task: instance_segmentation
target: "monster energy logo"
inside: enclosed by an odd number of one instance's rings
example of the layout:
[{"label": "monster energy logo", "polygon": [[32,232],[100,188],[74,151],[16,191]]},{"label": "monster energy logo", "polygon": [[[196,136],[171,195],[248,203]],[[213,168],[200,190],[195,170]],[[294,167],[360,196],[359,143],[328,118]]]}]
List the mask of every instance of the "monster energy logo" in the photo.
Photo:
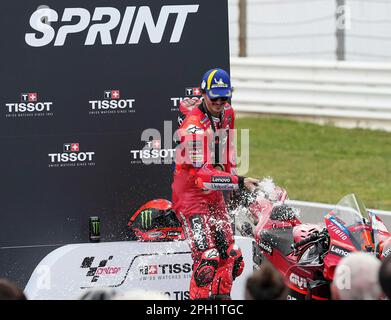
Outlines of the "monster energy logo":
[{"label": "monster energy logo", "polygon": [[95,235],[95,236],[100,234],[100,221],[98,220],[92,220],[91,222],[91,226],[92,234]]},{"label": "monster energy logo", "polygon": [[142,228],[147,229],[151,227],[152,225],[152,210],[145,210],[141,212],[141,224]]}]

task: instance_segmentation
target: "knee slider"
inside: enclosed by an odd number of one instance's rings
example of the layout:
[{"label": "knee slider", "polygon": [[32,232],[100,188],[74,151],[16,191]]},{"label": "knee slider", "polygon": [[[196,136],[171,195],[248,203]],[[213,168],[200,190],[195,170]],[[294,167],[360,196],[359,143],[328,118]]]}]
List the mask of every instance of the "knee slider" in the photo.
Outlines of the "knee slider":
[{"label": "knee slider", "polygon": [[220,258],[219,254],[217,249],[211,248],[213,249],[206,250],[202,255],[200,264],[197,267],[194,273],[194,279],[198,287],[202,287],[207,285],[212,282],[219,264]]},{"label": "knee slider", "polygon": [[231,244],[228,249],[227,252],[228,257],[233,260],[233,266],[232,273],[233,279],[234,279],[242,274],[244,267],[244,263],[242,253],[239,247],[235,244]]}]

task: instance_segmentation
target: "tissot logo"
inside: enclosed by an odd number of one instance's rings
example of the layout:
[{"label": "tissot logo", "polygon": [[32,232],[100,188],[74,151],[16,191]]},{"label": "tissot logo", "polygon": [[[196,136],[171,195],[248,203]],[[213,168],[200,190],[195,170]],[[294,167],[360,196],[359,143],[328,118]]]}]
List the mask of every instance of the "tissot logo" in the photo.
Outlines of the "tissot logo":
[{"label": "tissot logo", "polygon": [[66,152],[78,152],[79,150],[79,143],[65,143],[63,146],[63,151]]},{"label": "tissot logo", "polygon": [[158,271],[158,266],[156,265],[147,265],[145,266],[141,266],[139,269],[141,274],[144,275],[156,275]]},{"label": "tissot logo", "polygon": [[77,142],[70,143],[63,143],[62,153],[52,153],[48,154],[50,162],[49,163],[49,167],[69,167],[94,166],[95,164],[94,160],[95,152],[81,152],[80,148],[80,144]]},{"label": "tissot logo", "polygon": [[20,94],[20,102],[5,103],[6,116],[7,118],[26,117],[40,117],[53,116],[52,108],[53,106],[53,102],[47,102],[39,101],[39,97],[40,95],[36,92],[24,92]]},{"label": "tissot logo", "polygon": [[171,97],[170,99],[172,104],[171,105],[171,111],[178,112],[179,110],[179,105],[182,100],[186,98],[195,97],[201,98],[199,97],[202,95],[201,88],[199,87],[188,87],[184,89],[185,97]]},{"label": "tissot logo", "polygon": [[91,108],[88,114],[94,115],[111,114],[115,114],[134,113],[135,99],[131,98],[121,98],[121,94],[120,90],[114,89],[116,90],[105,90],[103,93],[103,100],[90,100],[89,103]]},{"label": "tissot logo", "polygon": [[171,297],[175,300],[189,300],[189,291],[174,291],[172,292],[165,292],[163,293],[169,297]]},{"label": "tissot logo", "polygon": [[[139,44],[144,28],[149,36],[150,43],[160,43],[166,31],[168,25],[168,21],[171,16],[175,16],[175,23],[172,29],[166,32],[171,32],[170,43],[176,43],[180,42],[183,31],[187,21],[189,14],[193,14],[198,12],[199,5],[170,5],[162,6],[156,22],[156,24],[149,6],[142,6],[138,8],[134,6],[128,6],[123,12],[113,7],[98,7],[92,12],[84,8],[64,8],[60,21],[58,11],[50,8],[41,8],[32,13],[29,21],[31,28],[37,32],[27,32],[25,35],[25,41],[29,46],[36,47],[41,47],[49,45],[58,46],[63,46],[68,39],[69,42],[78,37],[72,37],[72,34],[81,33],[86,33],[84,45],[89,46],[97,44],[110,45]],[[57,30],[49,23],[56,22]]]},{"label": "tissot logo", "polygon": [[108,90],[110,91],[105,91],[104,94],[105,98],[108,99],[114,99],[118,100],[120,97],[120,91],[118,90]]},{"label": "tissot logo", "polygon": [[188,96],[201,96],[201,89],[198,87],[194,87],[192,88],[185,88],[185,95]]},{"label": "tissot logo", "polygon": [[179,110],[179,106],[180,102],[185,98],[181,97],[173,97],[171,98],[170,99],[172,104],[171,109],[171,111],[178,112]]},{"label": "tissot logo", "polygon": [[173,274],[186,273],[190,273],[191,271],[191,267],[190,263],[186,263],[182,264],[176,263],[177,264],[172,264],[146,265],[139,267],[140,274],[143,275],[152,275],[150,276],[165,274]]},{"label": "tissot logo", "polygon": [[38,94],[36,93],[22,93],[21,96],[21,101],[24,102],[36,102],[38,98]]},{"label": "tissot logo", "polygon": [[147,165],[152,164],[160,164],[164,163],[171,164],[175,156],[175,149],[171,148],[167,149],[161,147],[161,140],[152,140],[147,142],[143,149],[139,150],[130,150],[131,158],[131,164],[135,164],[142,163]]}]

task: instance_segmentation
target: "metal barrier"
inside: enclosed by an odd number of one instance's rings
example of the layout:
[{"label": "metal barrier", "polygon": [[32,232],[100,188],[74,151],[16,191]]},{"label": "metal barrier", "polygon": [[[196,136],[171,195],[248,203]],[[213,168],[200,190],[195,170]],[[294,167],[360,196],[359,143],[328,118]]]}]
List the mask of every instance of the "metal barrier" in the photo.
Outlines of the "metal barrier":
[{"label": "metal barrier", "polygon": [[231,57],[231,71],[232,79],[235,90],[233,101],[236,110],[240,112],[276,114],[316,117],[330,117],[361,120],[371,120],[391,122],[391,64],[342,62],[338,61],[313,61],[283,60],[259,58],[239,58]]}]

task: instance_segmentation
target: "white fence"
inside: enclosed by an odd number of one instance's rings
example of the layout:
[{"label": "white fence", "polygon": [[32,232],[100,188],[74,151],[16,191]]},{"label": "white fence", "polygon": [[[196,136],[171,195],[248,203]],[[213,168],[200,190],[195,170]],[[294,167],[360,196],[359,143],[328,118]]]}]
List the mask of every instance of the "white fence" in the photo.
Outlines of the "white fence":
[{"label": "white fence", "polygon": [[[390,21],[391,11],[390,0],[346,0],[343,7],[338,5],[336,0],[247,0],[247,55],[251,57],[276,57],[318,60],[334,60],[336,56],[336,18],[340,27],[345,26],[345,56],[348,61],[368,61],[391,62],[391,48],[390,44],[391,34]],[[239,50],[239,25],[238,21],[239,11],[238,0],[228,0],[229,5],[230,39],[230,52],[232,56],[238,56]],[[344,14],[342,19],[336,17],[337,11]]]},{"label": "white fence", "polygon": [[350,119],[358,121],[368,121],[383,122],[391,127],[391,64],[320,61],[285,60],[257,58],[237,58],[231,57],[231,72],[233,84],[235,88],[233,102],[236,110],[240,112],[274,114],[324,118]]},{"label": "white fence", "polygon": [[[331,204],[308,202],[304,201],[292,200],[287,200],[285,203],[299,209],[301,213],[300,218],[302,222],[307,223],[319,223],[324,221],[324,216],[328,213],[335,208],[335,204]],[[378,210],[372,209],[367,209],[380,217],[385,225],[386,225],[387,229],[391,231],[391,212],[389,211]]]}]

